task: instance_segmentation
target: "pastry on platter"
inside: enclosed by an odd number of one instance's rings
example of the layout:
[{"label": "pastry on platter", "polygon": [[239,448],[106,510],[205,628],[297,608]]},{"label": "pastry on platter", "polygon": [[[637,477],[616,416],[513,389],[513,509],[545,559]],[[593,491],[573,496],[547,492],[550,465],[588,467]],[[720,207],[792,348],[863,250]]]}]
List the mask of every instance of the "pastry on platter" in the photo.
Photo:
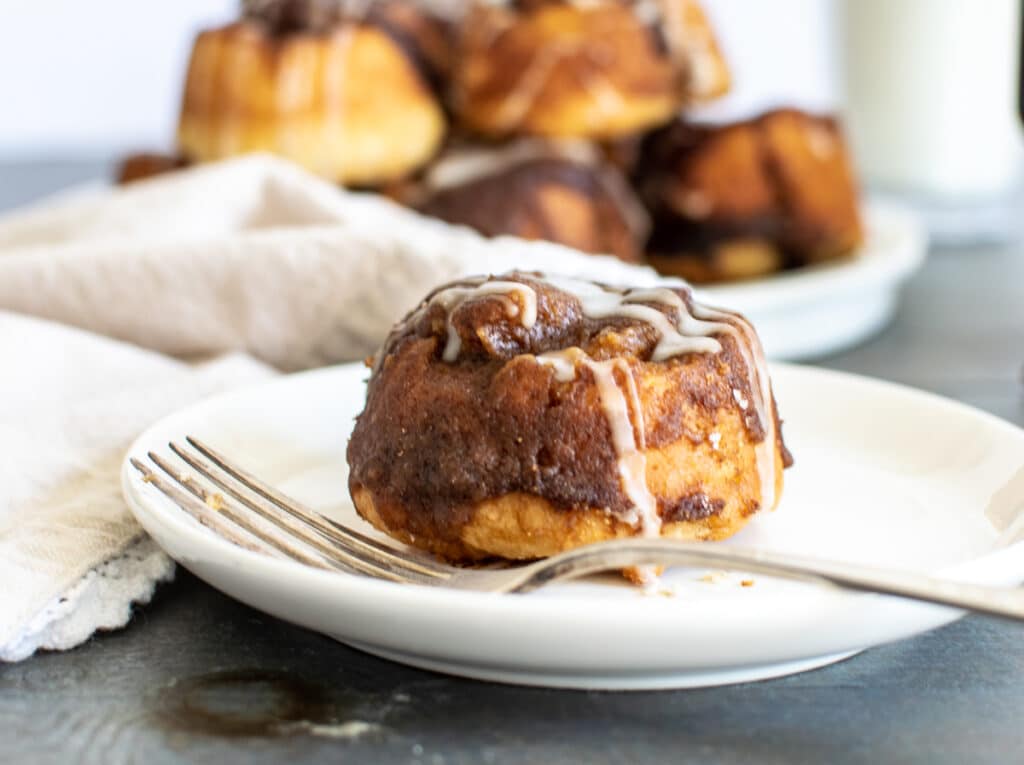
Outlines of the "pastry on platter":
[{"label": "pastry on platter", "polygon": [[256,0],[246,3],[244,17],[234,24],[200,33],[195,42],[188,69],[178,130],[179,150],[191,161],[210,161],[259,150],[277,153],[329,179],[349,185],[365,186],[382,184],[407,175],[428,161],[440,146],[447,121],[431,82],[445,65],[442,51],[430,31],[430,19],[400,0],[356,3],[339,0]]},{"label": "pastry on platter", "polygon": [[182,157],[178,156],[155,153],[139,153],[129,155],[120,162],[116,172],[116,183],[125,184],[146,179],[169,172],[187,167],[188,163]]},{"label": "pastry on platter", "polygon": [[453,150],[432,165],[422,184],[422,197],[414,206],[423,213],[456,224],[467,225],[487,236],[506,235],[551,241],[591,253],[611,254],[627,261],[639,261],[648,229],[647,216],[623,175],[605,163],[595,150],[583,145],[556,145],[538,141],[517,141],[503,147],[476,146]]},{"label": "pastry on platter", "polygon": [[475,2],[460,27],[459,45],[452,80],[454,110],[462,124],[471,131],[494,138],[517,134],[616,140],[668,122],[682,105],[715,97],[729,88],[728,72],[697,0],[594,0],[586,2],[567,0],[525,0],[518,2]]},{"label": "pastry on platter", "polygon": [[623,289],[536,274],[511,273],[463,280],[438,288],[393,329],[374,361],[364,412],[358,417],[348,448],[349,486],[357,511],[374,526],[401,541],[453,561],[541,558],[586,543],[631,536],[718,540],[737,532],[758,511],[774,509],[782,490],[782,469],[790,464],[759,342],[752,327],[739,315],[697,304],[687,288]]},{"label": "pastry on platter", "polygon": [[835,119],[783,108],[746,121],[722,125],[689,124],[682,119],[646,138],[636,174],[636,184],[654,220],[653,231],[647,247],[649,262],[663,272],[698,282],[748,278],[840,257],[853,251],[864,239],[858,191],[846,143]]}]

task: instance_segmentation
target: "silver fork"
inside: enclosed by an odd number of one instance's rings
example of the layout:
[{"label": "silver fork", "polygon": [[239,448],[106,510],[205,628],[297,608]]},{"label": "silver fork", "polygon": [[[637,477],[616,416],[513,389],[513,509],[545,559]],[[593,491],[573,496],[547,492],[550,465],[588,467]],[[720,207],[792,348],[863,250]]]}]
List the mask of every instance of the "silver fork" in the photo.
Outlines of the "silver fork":
[{"label": "silver fork", "polygon": [[147,455],[159,472],[133,456],[131,463],[149,482],[200,523],[230,541],[245,548],[323,569],[373,577],[394,582],[504,593],[526,593],[551,582],[640,565],[683,565],[756,573],[917,600],[1024,621],[1024,589],[970,584],[913,573],[714,544],[650,539],[629,539],[605,542],[578,548],[537,562],[506,568],[456,568],[416,552],[392,547],[319,514],[253,476],[195,438],[186,437],[187,445],[171,441],[169,447],[195,474],[153,451]]}]

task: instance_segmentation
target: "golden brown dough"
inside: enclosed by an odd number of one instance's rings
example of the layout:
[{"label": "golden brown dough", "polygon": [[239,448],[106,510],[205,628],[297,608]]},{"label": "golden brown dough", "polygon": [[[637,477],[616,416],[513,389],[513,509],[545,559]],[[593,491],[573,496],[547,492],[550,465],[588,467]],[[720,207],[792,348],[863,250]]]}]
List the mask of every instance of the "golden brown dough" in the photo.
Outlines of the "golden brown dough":
[{"label": "golden brown dough", "polygon": [[782,108],[748,121],[718,126],[689,124],[681,120],[647,138],[636,175],[637,186],[654,219],[654,230],[648,246],[649,260],[660,271],[700,282],[745,278],[840,257],[852,251],[863,239],[857,186],[843,137],[836,120]]},{"label": "golden brown dough", "polygon": [[519,141],[502,148],[479,146],[444,155],[427,176],[417,210],[451,223],[470,226],[486,236],[509,235],[527,239],[551,241],[591,253],[610,254],[629,262],[638,262],[648,229],[647,216],[625,178],[617,170],[603,162],[596,151],[565,152],[544,143]]},{"label": "golden brown dough", "polygon": [[[757,510],[774,508],[782,488],[782,467],[789,464],[757,339],[743,318],[698,306],[686,290],[618,291],[562,280],[555,284],[537,275],[510,274],[460,282],[440,288],[393,330],[378,357],[369,383],[366,407],[358,419],[348,449],[350,491],[358,512],[376,527],[402,541],[452,560],[474,560],[494,556],[521,559],[542,557],[586,543],[641,534],[700,540],[724,539],[742,527]],[[688,324],[688,337],[669,329],[689,316],[711,322],[703,335]]]},{"label": "golden brown dough", "polygon": [[275,0],[248,4],[246,18],[229,26],[202,32],[196,39],[188,70],[178,132],[180,149],[190,161],[209,161],[255,151],[275,152],[329,179],[351,185],[376,185],[400,178],[423,164],[438,150],[447,122],[429,80],[431,74],[420,66],[438,46],[427,43],[421,48],[416,41],[430,39],[422,24],[410,17],[412,7],[388,11],[389,3],[368,4],[366,12],[354,17],[342,0]]},{"label": "golden brown dough", "polygon": [[590,3],[548,1],[501,4],[475,3],[461,26],[459,53],[453,78],[454,108],[461,121],[470,130],[491,137],[525,134],[553,137],[622,138],[667,122],[684,103],[711,98],[728,89],[728,73],[701,9],[694,0],[652,0],[640,3],[600,0]]}]

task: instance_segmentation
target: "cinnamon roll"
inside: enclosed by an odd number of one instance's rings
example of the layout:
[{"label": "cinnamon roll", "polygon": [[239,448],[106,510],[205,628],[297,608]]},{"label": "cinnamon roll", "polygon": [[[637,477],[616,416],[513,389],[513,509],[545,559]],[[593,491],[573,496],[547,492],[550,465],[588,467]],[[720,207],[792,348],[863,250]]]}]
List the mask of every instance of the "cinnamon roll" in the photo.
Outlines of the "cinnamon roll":
[{"label": "cinnamon roll", "polygon": [[594,541],[641,535],[700,540],[720,540],[739,530],[757,511],[774,509],[782,492],[782,468],[790,464],[759,342],[751,326],[739,315],[698,304],[686,288],[622,289],[557,277],[515,273],[458,281],[435,290],[392,331],[374,361],[365,404],[348,445],[349,486],[357,511],[375,527],[406,543],[458,562],[493,557],[535,559]]},{"label": "cinnamon roll", "polygon": [[810,115],[793,109],[779,109],[747,121],[723,125],[691,124],[681,120],[647,137],[642,149],[635,182],[653,218],[653,232],[647,247],[649,262],[662,272],[701,282],[746,278],[841,257],[853,251],[863,240],[858,191],[847,149],[837,122],[833,118]]},{"label": "cinnamon roll", "polygon": [[411,5],[394,0],[354,2],[350,0],[253,0],[245,4],[245,18],[226,27],[204,31],[196,39],[189,64],[178,131],[179,150],[191,161],[209,161],[254,151],[269,151],[282,155],[327,178],[350,185],[376,185],[402,177],[424,164],[439,148],[447,123],[433,84],[447,66],[446,48],[428,17]]},{"label": "cinnamon roll", "polygon": [[423,213],[452,223],[470,226],[486,236],[506,235],[551,241],[591,253],[611,254],[625,261],[638,262],[649,225],[647,215],[621,172],[603,162],[597,150],[584,144],[555,144],[539,141],[520,140],[502,147],[477,146],[453,149],[431,166],[422,184],[421,197],[414,206]]},{"label": "cinnamon roll", "polygon": [[713,98],[728,89],[728,72],[697,0],[590,0],[516,0],[504,3],[474,3],[462,25],[457,61],[453,75],[454,110],[466,128],[486,136],[501,137],[514,134],[612,139],[630,135],[667,122],[683,104]]}]

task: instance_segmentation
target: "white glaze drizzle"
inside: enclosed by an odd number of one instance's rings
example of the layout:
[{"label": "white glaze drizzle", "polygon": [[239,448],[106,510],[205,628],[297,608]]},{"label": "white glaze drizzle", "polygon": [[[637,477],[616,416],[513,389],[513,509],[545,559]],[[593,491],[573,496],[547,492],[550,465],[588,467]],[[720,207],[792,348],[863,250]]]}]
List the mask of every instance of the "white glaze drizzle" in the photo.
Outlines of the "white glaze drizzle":
[{"label": "white glaze drizzle", "polygon": [[[584,314],[592,318],[628,317],[647,322],[659,332],[659,339],[650,359],[661,361],[687,353],[719,353],[722,345],[711,335],[727,334],[733,337],[744,362],[756,414],[764,431],[764,438],[754,446],[758,472],[761,508],[772,508],[776,497],[776,431],[767,372],[758,338],[744,318],[738,315],[710,308],[693,301],[691,309],[675,290],[664,288],[629,290],[608,289],[593,283],[558,277],[547,277],[547,281],[557,288],[574,295],[579,300]],[[676,311],[677,317],[675,324],[663,313],[648,303],[668,306]],[[741,394],[734,391],[737,403],[745,413],[750,403]]]},{"label": "white glaze drizzle", "polygon": [[[622,519],[633,526],[639,523],[642,534],[648,537],[659,537],[662,523],[655,498],[648,487],[646,474],[645,437],[645,425],[634,376],[626,363],[619,358],[600,362],[586,360],[586,365],[593,374],[603,408],[611,428],[613,443],[617,456],[618,470],[624,492],[633,505],[631,513]],[[616,380],[614,372],[617,368],[621,371],[627,384],[625,394]],[[630,403],[634,412],[635,422],[630,416]]]},{"label": "white glaze drizzle", "polygon": [[[461,305],[483,297],[492,296],[503,297],[507,315],[511,317],[518,316],[523,327],[529,330],[535,324],[537,315],[537,300],[536,293],[529,285],[518,282],[497,280],[487,281],[479,278],[474,284],[450,287],[437,292],[412,318],[416,319],[432,306],[437,305],[441,306],[445,312],[447,325],[447,340],[442,356],[443,361],[451,363],[456,360],[461,350],[461,338],[452,320],[454,314]],[[517,294],[521,300],[518,304],[510,298],[511,294]]]},{"label": "white glaze drizzle", "polygon": [[[621,358],[598,362],[591,359],[579,348],[570,348],[562,351],[545,353],[535,357],[538,363],[552,368],[558,381],[567,382],[575,378],[578,366],[585,366],[591,371],[610,430],[617,460],[617,466],[623,490],[632,505],[628,513],[622,516],[622,520],[631,525],[639,525],[644,536],[655,537],[660,536],[661,520],[657,507],[657,501],[650,491],[646,480],[645,429],[643,413],[635,380],[629,367]],[[615,378],[615,370],[619,370],[625,381],[625,392]]]},{"label": "white glaze drizzle", "polygon": [[[764,435],[761,441],[754,446],[761,492],[760,505],[762,509],[772,509],[776,500],[777,467],[776,452],[777,430],[768,372],[760,342],[751,325],[740,315],[708,307],[694,302],[693,312],[699,319],[720,322],[736,339],[736,345],[743,358],[748,371],[749,386],[756,414],[761,424]],[[740,407],[745,413],[751,402],[735,390],[734,395]],[[729,318],[735,323],[728,323]]]},{"label": "white glaze drizzle", "polygon": [[536,356],[537,363],[550,367],[554,370],[555,379],[560,382],[568,382],[576,378],[577,366],[588,359],[587,355],[578,347],[573,347],[562,350],[544,353]]},{"label": "white glaze drizzle", "polygon": [[[659,339],[650,359],[657,362],[687,353],[719,353],[722,345],[710,334],[727,330],[728,324],[703,321],[690,314],[686,304],[679,295],[667,288],[657,288],[638,290],[625,290],[606,289],[597,284],[561,277],[546,277],[547,281],[557,288],[576,297],[585,316],[596,319],[620,317],[637,319],[653,326],[659,332]],[[679,317],[674,325],[663,312],[644,303],[663,304],[675,309]]]}]

